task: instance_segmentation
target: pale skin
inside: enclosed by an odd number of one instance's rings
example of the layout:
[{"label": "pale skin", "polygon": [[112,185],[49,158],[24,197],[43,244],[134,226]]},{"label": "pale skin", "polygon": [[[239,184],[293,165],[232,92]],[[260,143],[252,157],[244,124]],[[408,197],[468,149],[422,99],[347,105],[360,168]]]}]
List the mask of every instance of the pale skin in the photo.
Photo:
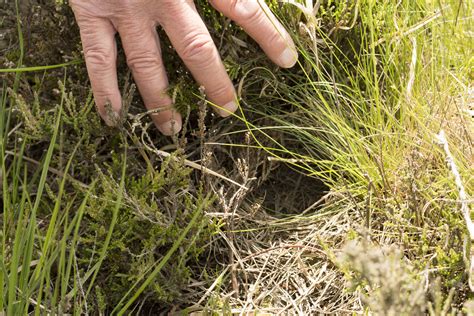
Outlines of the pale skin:
[{"label": "pale skin", "polygon": [[[115,36],[117,32],[121,38],[127,61],[146,107],[154,112],[151,116],[158,129],[165,135],[176,134],[182,127],[182,116],[173,109],[172,101],[167,91],[169,85],[161,54],[160,43],[156,30],[157,25],[162,27],[179,55],[198,83],[204,87],[206,96],[211,103],[216,105],[217,112],[224,117],[231,115],[238,107],[234,87],[228,76],[216,47],[192,0],[69,0],[80,29],[86,64],[96,104],[100,114],[108,124],[107,107],[112,108],[115,113],[119,114],[121,110],[121,97],[118,84],[116,67],[117,49]],[[297,53],[293,42],[287,32],[273,15],[263,0],[208,0],[214,8],[237,23],[256,41],[271,60],[281,67],[290,68],[297,62]]]}]

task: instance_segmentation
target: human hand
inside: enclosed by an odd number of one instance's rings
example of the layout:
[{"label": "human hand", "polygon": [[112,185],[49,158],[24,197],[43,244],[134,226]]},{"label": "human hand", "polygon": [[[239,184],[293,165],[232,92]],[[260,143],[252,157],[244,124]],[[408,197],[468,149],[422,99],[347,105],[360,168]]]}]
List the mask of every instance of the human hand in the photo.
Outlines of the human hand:
[{"label": "human hand", "polygon": [[[153,122],[164,135],[171,135],[179,131],[183,125],[181,115],[172,108],[172,99],[167,95],[168,81],[161,55],[160,45],[156,29],[157,24],[163,27],[172,44],[198,83],[204,87],[206,95],[211,102],[217,105],[219,114],[224,117],[230,115],[237,109],[235,90],[227,74],[218,52],[204,23],[198,13],[192,0],[70,0],[80,30],[86,63],[96,104],[100,114],[108,124],[113,124],[107,117],[106,103],[119,115],[121,108],[121,98],[118,85],[116,67],[117,49],[114,35],[118,32],[121,38],[129,67],[145,104],[148,110],[164,109],[152,114]],[[240,25],[261,47],[273,62],[282,67],[290,68],[297,62],[297,53],[293,42],[286,31],[273,15],[263,0],[209,0],[213,7]]]}]

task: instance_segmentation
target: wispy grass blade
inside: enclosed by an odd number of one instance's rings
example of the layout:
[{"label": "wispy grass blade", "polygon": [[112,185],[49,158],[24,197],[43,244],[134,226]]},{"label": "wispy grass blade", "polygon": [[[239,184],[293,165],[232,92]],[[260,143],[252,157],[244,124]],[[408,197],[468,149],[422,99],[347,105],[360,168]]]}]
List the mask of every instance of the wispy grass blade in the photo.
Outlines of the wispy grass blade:
[{"label": "wispy grass blade", "polygon": [[65,68],[70,66],[82,64],[84,62],[81,60],[75,60],[68,62],[54,65],[36,66],[28,67],[16,68],[12,68],[0,69],[0,73],[13,73],[17,74],[24,73],[29,72],[27,73],[42,71]]}]

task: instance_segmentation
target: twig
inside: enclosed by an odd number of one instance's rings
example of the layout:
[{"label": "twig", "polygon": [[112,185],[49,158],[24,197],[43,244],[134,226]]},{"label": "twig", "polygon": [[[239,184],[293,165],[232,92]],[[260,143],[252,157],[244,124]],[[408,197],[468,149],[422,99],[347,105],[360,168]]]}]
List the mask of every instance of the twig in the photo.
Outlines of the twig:
[{"label": "twig", "polygon": [[[446,161],[449,168],[455,179],[455,183],[459,193],[459,198],[461,202],[461,211],[465,221],[469,234],[471,245],[474,240],[474,224],[472,221],[468,201],[469,199],[462,181],[461,176],[458,169],[451,152],[450,151],[449,146],[444,130],[441,130],[437,137],[441,147],[442,145],[446,155]],[[470,244],[469,246],[470,258],[468,275],[469,273],[468,283],[471,291],[474,292],[474,284],[473,280],[474,272],[474,253]]]},{"label": "twig", "polygon": [[[248,187],[220,174],[219,173],[187,159],[184,159],[184,165],[191,168],[198,170],[202,172],[221,179],[229,182],[245,190],[249,190]],[[143,146],[148,150],[155,153],[163,158],[170,158],[178,162],[180,159],[165,151],[160,150],[156,148],[150,146],[143,140],[141,143],[135,135],[128,131],[126,131],[129,136],[134,142],[139,147]]]},{"label": "twig", "polygon": [[218,286],[219,286],[220,282],[222,282],[222,278],[225,274],[229,268],[228,265],[215,280],[212,284],[206,291],[205,293],[201,298],[194,306],[200,306],[209,295],[211,295],[212,291]]},{"label": "twig", "polygon": [[[195,169],[210,175],[221,179],[229,182],[245,190],[249,190],[248,187],[220,174],[208,168],[201,166],[201,165],[189,160],[185,159],[184,160],[184,165],[191,168]],[[156,153],[164,158],[169,158],[171,157],[176,160],[180,160],[179,159],[171,155],[173,154],[163,151],[159,150],[152,150]]]},{"label": "twig", "polygon": [[263,254],[277,250],[288,249],[298,249],[309,250],[309,251],[314,253],[318,253],[324,256],[328,255],[325,252],[318,248],[312,246],[306,245],[292,244],[288,244],[290,245],[283,245],[265,249],[260,251],[256,253],[251,254],[246,257],[242,258],[242,261],[246,261],[252,258],[257,257]]},{"label": "twig", "polygon": [[410,105],[410,102],[412,98],[412,93],[416,75],[417,55],[417,44],[416,37],[413,37],[409,40],[411,40],[413,48],[412,49],[412,57],[410,67],[409,78],[406,91],[406,98]]},{"label": "twig", "polygon": [[294,163],[303,163],[311,161],[308,159],[293,159],[289,158],[273,157],[267,157],[267,160],[272,162],[273,161],[281,162]]},{"label": "twig", "polygon": [[450,151],[449,146],[444,130],[441,130],[437,137],[438,141],[445,151],[447,164],[451,171],[455,179],[455,183],[459,192],[459,198],[461,205],[461,211],[464,217],[465,222],[470,235],[471,241],[474,241],[474,224],[471,219],[470,210],[468,203],[469,198],[464,187],[461,177],[456,164],[452,155]]}]

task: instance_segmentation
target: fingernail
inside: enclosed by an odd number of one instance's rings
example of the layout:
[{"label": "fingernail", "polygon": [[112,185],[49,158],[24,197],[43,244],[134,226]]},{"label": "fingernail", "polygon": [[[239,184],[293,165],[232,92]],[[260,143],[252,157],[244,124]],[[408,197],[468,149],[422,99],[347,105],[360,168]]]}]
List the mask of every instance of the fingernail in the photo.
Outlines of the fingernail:
[{"label": "fingernail", "polygon": [[222,107],[222,109],[219,109],[219,114],[223,117],[228,117],[238,109],[238,106],[236,102],[235,101],[231,101]]},{"label": "fingernail", "polygon": [[167,136],[171,136],[179,132],[181,129],[182,128],[181,123],[178,122],[174,120],[170,120],[170,121],[158,125],[158,129],[159,129],[161,133]]},{"label": "fingernail", "polygon": [[[104,104],[102,109],[96,99],[96,102],[95,100],[96,108],[104,120],[106,124],[110,127],[117,127],[123,123],[122,118],[121,112],[121,108],[115,108],[112,103],[109,97],[106,97],[104,101],[103,99]],[[116,103],[120,105],[120,102]]]},{"label": "fingernail", "polygon": [[292,68],[296,63],[298,59],[298,55],[295,49],[288,47],[283,51],[278,60],[279,61],[279,65],[285,68]]}]

